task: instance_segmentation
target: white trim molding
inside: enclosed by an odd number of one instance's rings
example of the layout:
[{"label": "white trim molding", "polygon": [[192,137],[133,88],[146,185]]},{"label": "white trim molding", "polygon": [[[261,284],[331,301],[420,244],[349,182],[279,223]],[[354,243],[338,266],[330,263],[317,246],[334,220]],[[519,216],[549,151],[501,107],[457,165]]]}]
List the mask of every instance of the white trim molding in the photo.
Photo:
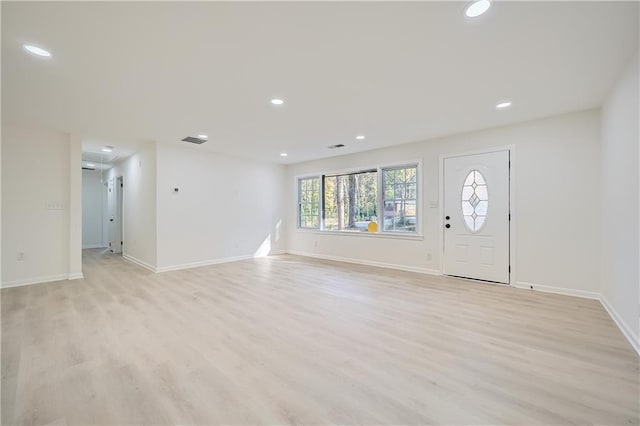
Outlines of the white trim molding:
[{"label": "white trim molding", "polygon": [[22,286],[37,284],[52,282],[69,280],[70,279],[74,279],[76,278],[71,278],[69,274],[60,274],[56,275],[38,277],[35,277],[10,281],[2,282],[1,284],[1,288],[8,288]]},{"label": "white trim molding", "polygon": [[289,252],[285,250],[279,250],[275,251],[271,251],[268,255],[263,256],[251,255],[245,255],[232,257],[213,259],[195,262],[159,267],[155,267],[127,254],[123,254],[123,258],[144,268],[155,273],[161,273],[194,268],[218,264],[234,262],[275,255],[285,254]]},{"label": "white trim molding", "polygon": [[94,244],[92,245],[83,245],[82,247],[83,251],[85,249],[92,249],[101,248],[105,249],[108,247],[102,244]]},{"label": "white trim molding", "polygon": [[411,233],[401,233],[399,232],[395,233],[387,231],[388,232],[374,232],[376,233],[364,232],[338,231],[321,230],[297,229],[297,232],[317,235],[330,236],[344,236],[368,238],[399,239],[397,240],[409,240],[424,241],[424,235],[422,235]]},{"label": "white trim molding", "polygon": [[193,268],[212,265],[240,261],[245,260],[252,259],[260,256],[246,255],[238,256],[225,258],[221,258],[208,260],[189,263],[183,264],[173,265],[155,268],[155,272],[160,273],[180,270]]},{"label": "white trim molding", "polygon": [[359,259],[334,256],[305,252],[288,250],[287,253],[300,256],[340,262],[371,266],[404,271],[433,275],[441,275],[439,270],[395,264]]},{"label": "white trim molding", "polygon": [[577,297],[595,300],[600,300],[600,294],[596,292],[566,288],[562,287],[553,286],[537,284],[526,282],[519,281],[514,283],[514,287],[521,289],[525,289],[534,291],[538,291],[557,294]]},{"label": "white trim molding", "polygon": [[128,254],[123,253],[122,257],[126,260],[127,260],[150,271],[155,273],[157,268],[151,265],[132,256]]},{"label": "white trim molding", "polygon": [[613,307],[607,300],[604,296],[600,295],[599,300],[609,315],[610,316],[634,349],[640,356],[640,341],[639,336],[634,336],[634,335],[631,329],[621,316],[617,313]]},{"label": "white trim molding", "polygon": [[83,279],[84,277],[82,272],[77,272],[79,273],[75,273],[69,274],[68,279],[71,280]]}]

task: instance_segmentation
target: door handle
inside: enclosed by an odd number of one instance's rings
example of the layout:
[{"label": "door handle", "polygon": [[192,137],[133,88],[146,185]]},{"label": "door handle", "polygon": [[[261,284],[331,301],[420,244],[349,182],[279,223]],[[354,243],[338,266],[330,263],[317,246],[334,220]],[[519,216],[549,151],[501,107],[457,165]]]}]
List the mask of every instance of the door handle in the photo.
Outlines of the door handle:
[{"label": "door handle", "polygon": [[113,222],[115,220],[112,218],[111,217],[110,222]]},{"label": "door handle", "polygon": [[445,218],[446,220],[450,220],[450,216],[446,216]]},{"label": "door handle", "polygon": [[445,228],[449,229],[447,228],[450,228],[451,225],[450,224],[446,224],[445,227]]}]

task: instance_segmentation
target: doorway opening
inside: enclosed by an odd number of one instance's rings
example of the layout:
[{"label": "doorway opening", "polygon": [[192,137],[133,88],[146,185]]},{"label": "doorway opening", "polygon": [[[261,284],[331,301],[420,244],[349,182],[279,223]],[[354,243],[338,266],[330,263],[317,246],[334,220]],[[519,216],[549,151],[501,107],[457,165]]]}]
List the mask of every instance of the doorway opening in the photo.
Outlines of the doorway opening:
[{"label": "doorway opening", "polygon": [[109,241],[108,210],[108,191],[109,187],[107,181],[112,158],[107,157],[99,153],[87,151],[83,148],[82,157],[82,176],[81,180],[82,192],[82,249],[107,249]]}]

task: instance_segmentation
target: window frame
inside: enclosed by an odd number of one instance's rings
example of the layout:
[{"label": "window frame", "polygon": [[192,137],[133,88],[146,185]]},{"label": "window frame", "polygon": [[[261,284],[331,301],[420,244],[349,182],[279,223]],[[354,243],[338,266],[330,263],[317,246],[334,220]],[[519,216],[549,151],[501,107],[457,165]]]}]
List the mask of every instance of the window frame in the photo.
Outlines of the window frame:
[{"label": "window frame", "polygon": [[[322,230],[322,224],[321,220],[322,216],[322,210],[323,206],[322,197],[324,190],[322,181],[321,176],[317,175],[312,175],[308,176],[302,176],[296,178],[296,187],[297,199],[296,214],[297,228],[303,230]],[[318,179],[318,227],[312,227],[302,226],[302,180],[311,180],[314,179]]]},{"label": "window frame", "polygon": [[[313,173],[295,176],[297,205],[296,206],[296,218],[297,230],[301,232],[309,232],[325,234],[358,236],[367,237],[382,237],[386,238],[409,239],[422,238],[422,202],[423,204],[422,159],[386,164],[374,167],[355,167],[347,169]],[[378,231],[374,233],[343,230],[332,230],[324,229],[324,201],[325,193],[324,176],[333,176],[346,175],[367,172],[371,172],[375,170],[377,174],[377,203]],[[383,212],[384,204],[383,171],[388,170],[394,170],[414,167],[416,171],[416,222],[415,231],[384,231]],[[319,211],[318,220],[319,226],[316,228],[300,227],[300,180],[309,178],[319,178]]]},{"label": "window frame", "polygon": [[[413,163],[394,165],[390,165],[378,168],[378,202],[382,219],[382,223],[379,227],[378,232],[395,235],[419,235],[421,218],[421,214],[420,203],[422,203],[420,177],[420,162],[413,162]],[[384,171],[406,169],[415,167],[416,171],[416,193],[415,204],[416,218],[415,231],[385,231],[384,228],[384,177]]]},{"label": "window frame", "polygon": [[327,232],[334,232],[351,233],[349,234],[358,233],[367,234],[368,232],[363,231],[345,230],[347,229],[339,230],[327,229],[324,227],[326,218],[325,199],[325,179],[328,178],[362,174],[372,173],[376,172],[376,209],[379,210],[379,204],[378,200],[379,194],[378,188],[379,182],[379,169],[375,168],[365,168],[363,169],[359,169],[346,172],[334,173],[325,173],[321,175],[321,198],[322,202],[321,217],[321,230]]}]

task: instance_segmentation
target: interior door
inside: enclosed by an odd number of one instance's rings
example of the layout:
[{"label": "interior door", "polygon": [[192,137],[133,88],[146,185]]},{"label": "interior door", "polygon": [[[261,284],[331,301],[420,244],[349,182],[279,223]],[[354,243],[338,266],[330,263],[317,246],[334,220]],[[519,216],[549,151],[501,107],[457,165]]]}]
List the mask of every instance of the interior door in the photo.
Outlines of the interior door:
[{"label": "interior door", "polygon": [[123,176],[117,178],[116,183],[115,189],[116,209],[115,223],[116,233],[116,252],[123,252],[123,185]]},{"label": "interior door", "polygon": [[111,177],[108,181],[108,195],[107,199],[108,203],[109,237],[109,248],[111,252],[116,253],[120,252],[120,241],[118,235],[118,225],[117,220],[118,212],[116,188],[116,179]]},{"label": "interior door", "polygon": [[443,209],[444,239],[443,270],[445,274],[462,277],[509,284],[510,280],[509,246],[510,242],[510,222],[509,199],[510,195],[509,150],[495,152],[446,158],[444,162],[444,180]]}]

